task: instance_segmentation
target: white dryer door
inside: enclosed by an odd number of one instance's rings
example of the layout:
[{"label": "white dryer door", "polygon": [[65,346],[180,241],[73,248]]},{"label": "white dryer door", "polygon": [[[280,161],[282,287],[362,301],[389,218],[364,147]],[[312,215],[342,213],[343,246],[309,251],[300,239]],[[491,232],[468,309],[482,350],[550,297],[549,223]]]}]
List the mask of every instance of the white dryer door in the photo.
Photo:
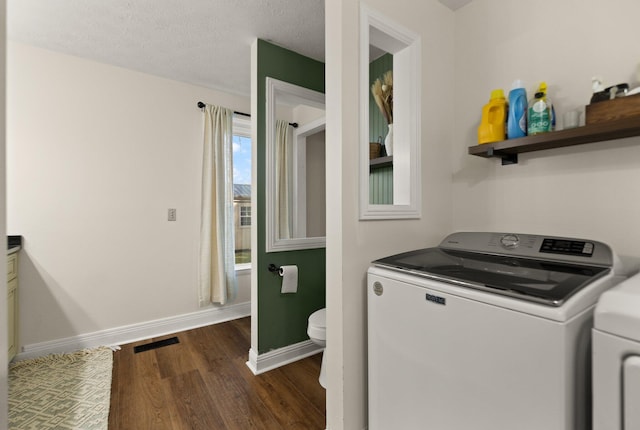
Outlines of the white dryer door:
[{"label": "white dryer door", "polygon": [[624,360],[623,369],[623,399],[624,429],[640,429],[640,408],[637,407],[640,405],[640,356],[630,356]]}]

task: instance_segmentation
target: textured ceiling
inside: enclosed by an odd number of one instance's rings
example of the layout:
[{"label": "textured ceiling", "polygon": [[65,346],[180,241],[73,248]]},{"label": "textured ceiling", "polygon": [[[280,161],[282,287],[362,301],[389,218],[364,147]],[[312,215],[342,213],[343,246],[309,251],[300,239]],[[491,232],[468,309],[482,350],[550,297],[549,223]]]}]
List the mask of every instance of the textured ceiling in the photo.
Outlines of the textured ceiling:
[{"label": "textured ceiling", "polygon": [[[250,92],[250,45],[255,38],[260,38],[324,62],[324,0],[7,0],[8,39],[40,47],[188,83],[248,96]],[[438,0],[454,11],[472,0]]]},{"label": "textured ceiling", "polygon": [[250,45],[255,38],[260,38],[318,60],[324,61],[324,0],[29,0],[8,0],[8,37],[12,40],[60,52],[180,81],[249,96],[250,90]]}]

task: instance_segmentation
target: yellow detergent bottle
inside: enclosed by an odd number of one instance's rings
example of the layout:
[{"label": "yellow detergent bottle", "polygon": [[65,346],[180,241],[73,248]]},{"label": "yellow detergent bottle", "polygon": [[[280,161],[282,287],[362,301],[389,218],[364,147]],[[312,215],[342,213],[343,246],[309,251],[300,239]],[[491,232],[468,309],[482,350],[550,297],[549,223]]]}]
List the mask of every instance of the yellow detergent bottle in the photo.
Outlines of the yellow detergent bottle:
[{"label": "yellow detergent bottle", "polygon": [[506,122],[508,106],[502,89],[494,89],[491,94],[491,98],[488,104],[483,107],[481,123],[478,128],[478,143],[483,144],[505,140],[506,136]]}]

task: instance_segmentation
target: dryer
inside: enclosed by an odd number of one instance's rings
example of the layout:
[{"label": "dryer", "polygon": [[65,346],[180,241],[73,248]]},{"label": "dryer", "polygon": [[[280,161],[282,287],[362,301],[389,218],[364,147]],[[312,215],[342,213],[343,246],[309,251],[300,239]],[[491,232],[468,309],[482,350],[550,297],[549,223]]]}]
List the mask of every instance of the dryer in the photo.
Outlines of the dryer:
[{"label": "dryer", "polygon": [[635,275],[602,295],[596,307],[593,334],[593,430],[633,430],[640,429],[640,275]]},{"label": "dryer", "polygon": [[618,259],[609,246],[595,240],[524,234],[466,232],[449,235],[436,247],[413,251],[377,260],[368,271],[368,348],[369,430],[401,429],[474,430],[518,429],[523,430],[585,430],[591,428],[590,387],[590,345],[594,306],[601,294],[625,278]]}]

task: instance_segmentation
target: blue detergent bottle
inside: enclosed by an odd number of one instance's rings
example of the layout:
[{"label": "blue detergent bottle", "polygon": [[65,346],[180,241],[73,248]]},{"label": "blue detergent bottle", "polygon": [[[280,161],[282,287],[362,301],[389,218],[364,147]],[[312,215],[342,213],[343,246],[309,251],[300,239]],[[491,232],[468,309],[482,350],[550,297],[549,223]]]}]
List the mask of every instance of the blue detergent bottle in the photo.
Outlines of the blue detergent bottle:
[{"label": "blue detergent bottle", "polygon": [[507,123],[507,135],[508,139],[523,137],[527,135],[527,115],[528,103],[526,93],[523,82],[520,80],[515,80],[512,85],[509,95],[509,107]]}]

